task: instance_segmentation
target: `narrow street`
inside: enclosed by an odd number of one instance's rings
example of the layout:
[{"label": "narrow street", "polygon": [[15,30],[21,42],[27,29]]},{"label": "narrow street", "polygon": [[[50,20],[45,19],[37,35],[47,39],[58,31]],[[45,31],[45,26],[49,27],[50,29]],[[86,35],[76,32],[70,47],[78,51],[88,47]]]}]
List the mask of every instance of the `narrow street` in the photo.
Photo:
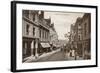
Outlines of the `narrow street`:
[{"label": "narrow street", "polygon": [[66,59],[64,54],[65,53],[60,51],[58,52],[53,54],[49,56],[42,58],[40,58],[37,62],[50,61],[61,61]]},{"label": "narrow street", "polygon": [[49,55],[45,54],[45,56],[35,59],[33,58],[35,57],[31,57],[29,58],[24,62],[28,63],[35,62],[39,62],[52,61],[63,61],[68,59],[65,57],[65,53],[64,52],[59,50],[59,51],[56,52]]},{"label": "narrow street", "polygon": [[[58,51],[54,53],[46,56],[40,57],[42,58],[33,59],[32,57],[25,62],[27,63],[38,62],[42,62],[55,61],[64,61],[75,60],[75,57],[71,57],[66,55],[69,54],[64,52],[64,51]],[[83,58],[81,57],[77,57],[76,61],[77,60],[83,60]]]},{"label": "narrow street", "polygon": [[[64,61],[75,60],[75,58],[76,57],[70,57],[66,56],[66,53],[64,52],[60,51],[58,52],[53,54],[49,56],[42,58],[41,58],[37,61],[35,62],[39,62],[52,61]],[[78,57],[76,60],[83,60],[83,58],[82,57]]]},{"label": "narrow street", "polygon": [[[35,62],[40,62],[57,61],[65,61],[78,60],[91,59],[91,42],[90,33],[91,28],[88,26],[91,26],[90,21],[91,23],[91,14],[89,13],[79,13],[81,14],[74,12],[76,13],[71,13],[67,12],[63,14],[63,12],[55,12],[49,11],[37,10],[39,11],[33,10],[23,10],[23,24],[22,22],[24,28],[26,29],[21,29],[23,30],[23,34],[22,38],[23,38],[22,42],[23,48],[23,53],[22,62],[28,63]],[[69,20],[70,18],[74,18],[74,20]],[[59,28],[63,30],[64,31],[59,31]],[[83,23],[86,22],[85,24]],[[66,27],[69,26],[71,27]],[[66,21],[65,19],[66,17]],[[66,16],[63,16],[64,15]],[[70,16],[67,16],[68,15]],[[73,23],[74,22],[76,23]],[[67,29],[69,30],[66,30]]]}]

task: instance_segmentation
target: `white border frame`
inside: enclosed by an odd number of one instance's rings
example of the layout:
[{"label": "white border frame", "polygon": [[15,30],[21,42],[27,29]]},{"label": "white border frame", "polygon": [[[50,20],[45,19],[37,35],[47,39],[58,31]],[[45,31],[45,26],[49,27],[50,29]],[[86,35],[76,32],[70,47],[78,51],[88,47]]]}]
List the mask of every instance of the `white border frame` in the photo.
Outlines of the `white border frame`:
[{"label": "white border frame", "polygon": [[[17,32],[16,30],[17,34],[17,38],[16,53],[17,51],[16,57],[17,55],[16,60],[16,62],[17,70],[32,69],[46,68],[61,67],[69,67],[80,66],[95,65],[96,65],[96,34],[95,36],[96,32],[96,19],[95,21],[96,17],[96,9],[94,8],[90,8],[86,7],[88,8],[80,7],[69,7],[65,6],[67,7],[61,6],[63,7],[58,6],[54,6],[50,5],[52,6],[39,5],[33,4],[34,5],[22,4],[17,4],[16,8],[17,6],[16,14],[17,12],[17,22],[16,20]],[[75,12],[82,12],[91,13],[91,33],[92,31],[91,36],[92,36],[91,39],[91,60],[87,60],[81,61],[83,60],[79,61],[81,60],[77,61],[79,60],[75,61],[65,61],[61,62],[63,61],[53,62],[40,62],[32,64],[33,63],[22,63],[22,25],[21,27],[22,23],[22,9],[37,10],[41,10],[56,11],[60,11]]]}]

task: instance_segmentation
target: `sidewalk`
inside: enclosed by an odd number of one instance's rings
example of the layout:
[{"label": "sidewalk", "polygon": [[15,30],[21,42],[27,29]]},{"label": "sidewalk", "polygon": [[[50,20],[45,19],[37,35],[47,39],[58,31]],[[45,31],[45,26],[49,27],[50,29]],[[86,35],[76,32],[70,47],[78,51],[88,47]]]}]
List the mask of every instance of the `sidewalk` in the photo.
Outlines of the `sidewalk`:
[{"label": "sidewalk", "polygon": [[[75,57],[68,57],[68,60],[75,60]],[[76,60],[83,60],[83,57],[76,57]]]},{"label": "sidewalk", "polygon": [[53,50],[52,52],[44,53],[40,56],[36,58],[35,56],[31,56],[24,59],[25,62],[23,63],[35,62],[44,57],[50,56],[51,55],[55,53],[60,51],[60,49],[56,49],[58,50]]}]

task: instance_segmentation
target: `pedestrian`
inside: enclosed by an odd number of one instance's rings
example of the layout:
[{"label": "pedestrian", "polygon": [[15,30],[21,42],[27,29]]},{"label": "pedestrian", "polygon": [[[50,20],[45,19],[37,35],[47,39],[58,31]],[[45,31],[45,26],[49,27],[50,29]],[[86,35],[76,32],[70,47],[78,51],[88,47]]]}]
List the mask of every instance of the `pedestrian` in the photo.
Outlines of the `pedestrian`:
[{"label": "pedestrian", "polygon": [[61,52],[63,52],[63,46],[61,46]]},{"label": "pedestrian", "polygon": [[76,50],[75,52],[75,60],[77,60],[77,59],[78,54]]},{"label": "pedestrian", "polygon": [[75,60],[77,60],[77,56],[78,54],[75,47],[74,46],[75,53],[74,51],[75,55]]}]

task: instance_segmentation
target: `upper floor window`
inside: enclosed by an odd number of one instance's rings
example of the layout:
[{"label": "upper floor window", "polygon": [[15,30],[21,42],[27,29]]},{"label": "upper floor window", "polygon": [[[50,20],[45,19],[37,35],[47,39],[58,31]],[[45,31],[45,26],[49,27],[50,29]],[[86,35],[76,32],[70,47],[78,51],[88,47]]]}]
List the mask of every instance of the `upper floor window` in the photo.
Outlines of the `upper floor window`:
[{"label": "upper floor window", "polygon": [[33,26],[33,37],[35,34],[35,28]]},{"label": "upper floor window", "polygon": [[78,27],[78,29],[81,29],[81,24],[79,24]]},{"label": "upper floor window", "polygon": [[26,25],[26,34],[29,35],[29,25]]},{"label": "upper floor window", "polygon": [[44,38],[44,30],[42,30],[42,38]]},{"label": "upper floor window", "polygon": [[79,41],[81,40],[80,34],[78,37]]},{"label": "upper floor window", "polygon": [[87,31],[86,27],[87,29],[87,24],[85,22],[84,27],[84,34],[86,37]]},{"label": "upper floor window", "polygon": [[33,21],[35,21],[35,13],[33,13]]},{"label": "upper floor window", "polygon": [[40,34],[40,39],[41,37],[41,29],[39,30],[40,32],[39,31]]},{"label": "upper floor window", "polygon": [[23,16],[27,17],[28,19],[29,17],[29,10],[23,10]]}]

